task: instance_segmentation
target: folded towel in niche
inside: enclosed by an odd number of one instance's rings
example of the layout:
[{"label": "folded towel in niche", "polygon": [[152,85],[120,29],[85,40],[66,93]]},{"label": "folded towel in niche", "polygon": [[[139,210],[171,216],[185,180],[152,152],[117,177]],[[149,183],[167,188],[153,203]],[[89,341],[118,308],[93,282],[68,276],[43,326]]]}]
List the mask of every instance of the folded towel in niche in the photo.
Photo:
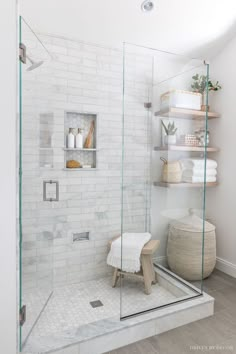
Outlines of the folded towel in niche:
[{"label": "folded towel in niche", "polygon": [[[183,177],[203,177],[204,179],[205,173],[204,169],[201,169],[194,168],[190,169],[185,169],[183,172]],[[206,177],[211,176],[216,176],[217,174],[217,170],[215,169],[206,169]]]},{"label": "folded towel in niche", "polygon": [[[205,167],[205,160],[203,159],[182,159],[180,160],[182,167],[182,169],[193,169],[191,168],[204,169]],[[209,169],[216,169],[217,167],[217,163],[215,160],[207,159],[206,162],[206,168]]]},{"label": "folded towel in niche", "polygon": [[[183,176],[182,178],[183,182],[192,183],[204,183],[204,176],[202,177],[195,177],[197,176],[187,177]],[[206,182],[216,182],[216,176],[207,176],[206,178]]]},{"label": "folded towel in niche", "polygon": [[121,241],[121,237],[117,238],[112,242],[110,251],[107,257],[107,264],[127,272],[134,273],[140,271],[141,264],[140,263],[140,258],[143,246],[151,239],[151,233],[123,233]]}]

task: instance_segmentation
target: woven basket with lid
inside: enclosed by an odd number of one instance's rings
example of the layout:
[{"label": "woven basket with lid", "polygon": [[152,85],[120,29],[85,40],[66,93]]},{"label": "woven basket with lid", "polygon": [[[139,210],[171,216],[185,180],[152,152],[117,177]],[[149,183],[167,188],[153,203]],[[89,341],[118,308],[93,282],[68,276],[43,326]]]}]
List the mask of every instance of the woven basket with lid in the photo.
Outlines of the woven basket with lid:
[{"label": "woven basket with lid", "polygon": [[204,267],[203,278],[207,277],[211,274],[215,267],[216,261],[216,239],[215,226],[205,220],[205,222],[190,210],[190,214],[187,216],[170,224],[167,249],[167,258],[170,269],[175,273],[186,280],[190,280],[193,281],[202,279],[202,268],[203,246],[203,224],[205,229],[204,240]]}]

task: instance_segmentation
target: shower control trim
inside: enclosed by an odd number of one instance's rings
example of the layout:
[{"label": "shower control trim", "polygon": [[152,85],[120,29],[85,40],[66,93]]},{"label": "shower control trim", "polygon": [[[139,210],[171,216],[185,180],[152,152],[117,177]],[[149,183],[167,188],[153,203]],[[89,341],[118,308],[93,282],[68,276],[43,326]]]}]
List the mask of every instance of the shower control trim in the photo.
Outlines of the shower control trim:
[{"label": "shower control trim", "polygon": [[144,104],[144,108],[148,109],[152,108],[152,103],[150,102],[145,102]]},{"label": "shower control trim", "polygon": [[[57,181],[49,180],[47,181],[43,181],[43,201],[47,201],[51,202],[55,201],[59,201],[59,182]],[[50,191],[49,189],[50,187]]]}]

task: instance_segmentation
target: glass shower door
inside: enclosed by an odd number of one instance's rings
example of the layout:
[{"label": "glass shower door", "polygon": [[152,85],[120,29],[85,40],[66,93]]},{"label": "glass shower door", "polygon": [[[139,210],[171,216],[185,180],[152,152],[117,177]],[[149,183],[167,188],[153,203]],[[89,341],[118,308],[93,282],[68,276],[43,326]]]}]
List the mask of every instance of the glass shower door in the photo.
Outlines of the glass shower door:
[{"label": "glass shower door", "polygon": [[[200,61],[130,44],[124,44],[123,149],[122,219],[122,248],[121,252],[122,266],[120,274],[121,288],[121,319],[200,296],[202,292],[202,278],[204,274],[204,231],[212,226],[205,221],[205,189],[216,185],[214,177],[211,182],[206,182],[206,165],[207,149],[208,113],[202,106],[202,95],[191,88],[196,74],[203,77],[207,86],[209,66]],[[200,164],[200,175],[196,178],[192,175],[191,167],[187,168],[187,164],[195,163],[195,159]],[[137,256],[141,251],[140,262],[137,265]],[[207,87],[205,97],[207,100]]]},{"label": "glass shower door", "polygon": [[19,225],[20,245],[19,249],[20,293],[20,319],[21,323],[20,330],[20,349],[22,349],[36,322],[52,293],[53,271],[53,235],[56,231],[58,226],[57,220],[51,216],[57,202],[50,202],[50,198],[54,198],[56,191],[54,183],[50,184],[54,167],[54,151],[52,130],[53,126],[53,115],[48,96],[51,88],[48,82],[47,69],[50,57],[42,43],[24,20],[20,17],[19,25],[21,56],[19,66],[19,160]]}]

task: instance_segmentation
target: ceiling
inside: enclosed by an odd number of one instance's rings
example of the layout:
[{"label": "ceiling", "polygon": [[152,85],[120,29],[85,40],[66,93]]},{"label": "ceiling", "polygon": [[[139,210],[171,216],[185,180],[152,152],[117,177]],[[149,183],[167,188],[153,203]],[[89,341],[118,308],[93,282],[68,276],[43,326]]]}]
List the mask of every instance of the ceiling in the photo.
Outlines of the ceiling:
[{"label": "ceiling", "polygon": [[236,33],[236,0],[230,0],[225,1],[219,0],[153,0],[156,8],[150,13],[142,13],[141,8],[141,0],[36,0],[20,0],[20,12],[33,29],[40,32],[60,35],[76,39],[113,46],[120,46],[124,41],[178,53],[201,57],[210,57],[216,54]]}]

